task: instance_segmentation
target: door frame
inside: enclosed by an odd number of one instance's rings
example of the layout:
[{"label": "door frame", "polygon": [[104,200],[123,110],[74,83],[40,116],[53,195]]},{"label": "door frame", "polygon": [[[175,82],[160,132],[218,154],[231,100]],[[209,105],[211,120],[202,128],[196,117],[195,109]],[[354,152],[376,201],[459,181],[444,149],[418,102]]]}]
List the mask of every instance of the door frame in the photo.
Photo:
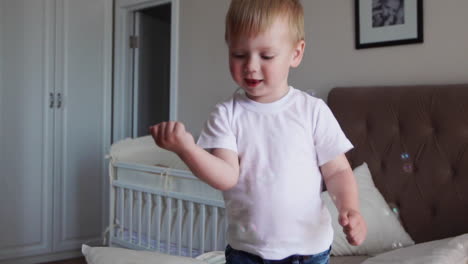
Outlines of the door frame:
[{"label": "door frame", "polygon": [[169,116],[170,120],[177,120],[178,84],[179,21],[179,0],[117,0],[115,6],[114,63],[114,69],[113,118],[113,129],[112,143],[132,136],[132,113],[133,67],[134,63],[131,49],[129,44],[134,25],[133,15],[135,11],[169,3],[171,4],[171,41],[170,68],[170,89]]}]

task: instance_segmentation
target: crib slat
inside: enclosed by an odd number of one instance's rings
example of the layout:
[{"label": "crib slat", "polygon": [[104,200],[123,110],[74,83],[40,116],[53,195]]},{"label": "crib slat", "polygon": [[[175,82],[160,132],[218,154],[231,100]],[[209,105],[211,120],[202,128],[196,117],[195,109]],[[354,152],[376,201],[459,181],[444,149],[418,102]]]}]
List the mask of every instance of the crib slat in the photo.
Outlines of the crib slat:
[{"label": "crib slat", "polygon": [[179,199],[178,198],[177,213],[177,237],[178,255],[181,256],[182,254],[182,226],[183,208],[183,201]]},{"label": "crib slat", "polygon": [[115,219],[116,216],[115,216],[117,208],[118,203],[116,197],[116,187],[111,184],[110,187],[110,207],[109,205],[110,210],[109,219],[109,225],[110,223],[108,246],[111,247],[112,245],[112,240],[115,239],[114,236],[114,227],[116,222]]},{"label": "crib slat", "polygon": [[217,229],[218,223],[218,208],[213,206],[212,209],[212,224],[213,228],[212,241],[212,251],[215,251],[217,248],[217,237],[218,227]]},{"label": "crib slat", "polygon": [[142,192],[140,191],[138,191],[138,197],[137,195],[138,203],[138,214],[137,218],[138,230],[138,240],[137,244],[141,246],[141,242],[142,224]]},{"label": "crib slat", "polygon": [[189,202],[188,204],[189,216],[189,239],[188,243],[189,241],[188,247],[189,245],[189,257],[193,257],[192,253],[193,247],[193,231],[194,213],[194,207],[193,202]]},{"label": "crib slat", "polygon": [[124,233],[125,215],[124,213],[125,209],[125,190],[124,188],[120,188],[120,198],[121,216],[120,218],[121,222],[120,233],[120,237],[123,241],[124,239]]},{"label": "crib slat", "polygon": [[160,245],[161,237],[161,226],[162,208],[162,200],[160,195],[157,195],[157,202],[156,206],[157,206],[156,231],[156,249],[157,251],[161,251]]},{"label": "crib slat", "polygon": [[205,251],[205,231],[206,213],[206,206],[203,204],[201,204],[200,207],[200,213],[201,217],[200,222],[201,227],[200,228],[201,232],[200,237],[201,241],[200,242],[200,254],[203,254]]},{"label": "crib slat", "polygon": [[167,214],[167,221],[168,225],[167,232],[167,253],[170,254],[171,243],[171,239],[172,219],[172,198],[168,197],[167,198],[166,202],[167,206],[166,208]]},{"label": "crib slat", "polygon": [[151,219],[152,213],[151,215],[152,209],[152,196],[150,193],[146,193],[147,219],[147,228],[146,232],[147,244],[147,248],[150,249],[151,247],[151,226],[152,222]]},{"label": "crib slat", "polygon": [[129,240],[128,240],[131,244],[133,236],[133,191],[131,188],[129,191],[129,226],[128,230],[129,236]]}]

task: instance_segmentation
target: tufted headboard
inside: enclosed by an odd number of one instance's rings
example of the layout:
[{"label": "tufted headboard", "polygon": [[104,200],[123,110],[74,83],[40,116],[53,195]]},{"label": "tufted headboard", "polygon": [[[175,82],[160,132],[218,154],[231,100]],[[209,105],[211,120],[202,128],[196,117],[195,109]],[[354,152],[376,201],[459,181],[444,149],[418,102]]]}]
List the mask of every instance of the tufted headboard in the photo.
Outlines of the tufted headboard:
[{"label": "tufted headboard", "polygon": [[376,87],[342,87],[332,89],[328,97],[328,103],[345,133],[356,147],[346,154],[353,168],[367,161],[376,185],[389,204],[393,203],[399,208],[401,219],[406,230],[417,243],[459,235],[468,232],[468,84],[460,85],[412,86]]}]

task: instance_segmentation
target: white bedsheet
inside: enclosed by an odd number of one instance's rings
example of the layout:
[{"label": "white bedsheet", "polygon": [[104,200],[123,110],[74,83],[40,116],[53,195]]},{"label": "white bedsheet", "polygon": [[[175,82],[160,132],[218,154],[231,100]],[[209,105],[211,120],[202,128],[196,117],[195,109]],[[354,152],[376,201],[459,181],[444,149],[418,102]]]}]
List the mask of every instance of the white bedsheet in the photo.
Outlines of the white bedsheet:
[{"label": "white bedsheet", "polygon": [[[368,257],[362,256],[332,257],[330,261],[331,264],[337,263],[344,264],[355,264],[359,263],[366,264],[468,264],[468,234],[464,234],[456,237],[422,243],[380,254],[374,257],[366,259]],[[207,252],[195,258],[201,260],[202,260],[210,264],[224,264],[225,260],[224,251],[214,251],[212,252]]]},{"label": "white bedsheet", "polygon": [[378,255],[372,258],[367,259],[363,264],[392,264],[396,263],[403,264],[468,264],[468,233],[460,236],[418,244],[408,247],[395,250]]},{"label": "white bedsheet", "polygon": [[204,261],[210,264],[225,264],[226,262],[224,251],[211,251],[213,252],[208,252],[196,257],[196,259]]}]

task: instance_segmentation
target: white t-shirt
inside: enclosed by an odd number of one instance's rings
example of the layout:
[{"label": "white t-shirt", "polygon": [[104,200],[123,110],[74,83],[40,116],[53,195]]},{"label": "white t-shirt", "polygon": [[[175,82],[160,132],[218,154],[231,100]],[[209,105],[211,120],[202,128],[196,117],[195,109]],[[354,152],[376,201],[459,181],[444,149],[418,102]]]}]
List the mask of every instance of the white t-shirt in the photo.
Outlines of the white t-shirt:
[{"label": "white t-shirt", "polygon": [[329,108],[322,100],[313,97],[302,91],[290,87],[287,94],[275,102],[264,104],[249,99],[243,94],[235,93],[229,100],[216,105],[200,136],[197,144],[205,149],[220,148],[233,150],[238,154],[240,162],[240,173],[237,185],[223,193],[228,217],[227,241],[235,249],[246,251],[260,256],[265,259],[278,260],[295,254],[308,255],[323,252],[329,248],[333,239],[333,233],[330,216],[320,197],[322,177],[319,167],[353,147],[344,134]]}]

